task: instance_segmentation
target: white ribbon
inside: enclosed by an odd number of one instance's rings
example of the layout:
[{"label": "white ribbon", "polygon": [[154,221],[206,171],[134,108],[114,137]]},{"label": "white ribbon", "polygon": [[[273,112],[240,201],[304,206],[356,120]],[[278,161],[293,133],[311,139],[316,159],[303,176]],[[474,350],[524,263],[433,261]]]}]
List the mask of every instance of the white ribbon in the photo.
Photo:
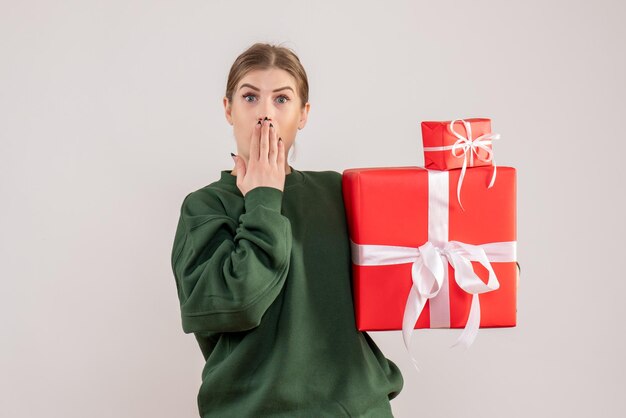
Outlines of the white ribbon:
[{"label": "white ribbon", "polygon": [[[443,248],[435,246],[429,241],[418,247],[407,247],[376,245],[360,245],[351,241],[353,262],[358,265],[383,265],[412,263],[411,274],[413,284],[408,296],[404,313],[402,329],[404,343],[410,355],[411,337],[416,323],[428,299],[432,302],[442,289],[447,278],[447,262],[455,269],[455,282],[465,291],[473,295],[469,314],[465,328],[452,347],[461,344],[468,348],[476,338],[480,323],[480,309],[479,294],[499,289],[499,283],[490,261],[516,261],[516,241],[473,245],[456,241],[449,241]],[[474,271],[470,261],[478,261],[489,271],[489,278],[486,285]],[[431,309],[431,324],[438,323],[441,328],[446,327],[440,319],[434,317],[436,310]],[[419,370],[415,359],[411,356],[416,369]],[[449,315],[447,320],[449,328]]]},{"label": "white ribbon", "polygon": [[[462,119],[455,119],[447,126],[449,131],[458,139],[453,145],[429,147],[424,147],[424,151],[440,151],[451,150],[451,154],[455,157],[463,159],[461,174],[457,187],[457,199],[462,210],[464,210],[461,200],[460,195],[462,185],[469,159],[469,165],[471,168],[474,164],[474,154],[479,161],[488,162],[492,161],[493,167],[493,174],[488,188],[491,188],[495,182],[496,176],[496,165],[494,160],[492,147],[487,147],[492,144],[492,140],[500,139],[500,135],[495,133],[486,133],[475,138],[472,138],[471,123]],[[454,130],[454,124],[458,121],[462,122],[467,134],[467,138]],[[483,159],[478,152],[478,149],[482,149],[487,152],[487,156]]]},{"label": "white ribbon", "polygon": [[[480,324],[480,309],[479,294],[498,289],[499,283],[490,262],[516,262],[516,241],[496,242],[474,245],[457,241],[448,241],[448,206],[447,193],[449,178],[448,171],[429,170],[429,186],[428,241],[419,247],[412,247],[381,245],[366,245],[356,244],[351,239],[351,256],[354,264],[369,266],[412,263],[411,274],[413,284],[408,296],[403,317],[402,329],[404,342],[415,367],[419,371],[416,361],[410,352],[411,337],[416,323],[425,305],[426,301],[430,299],[430,328],[449,328],[448,263],[455,269],[455,282],[465,291],[473,295],[469,315],[464,330],[451,348],[460,343],[468,348],[476,338]],[[487,284],[474,272],[471,261],[477,261],[487,269],[489,276]]]}]

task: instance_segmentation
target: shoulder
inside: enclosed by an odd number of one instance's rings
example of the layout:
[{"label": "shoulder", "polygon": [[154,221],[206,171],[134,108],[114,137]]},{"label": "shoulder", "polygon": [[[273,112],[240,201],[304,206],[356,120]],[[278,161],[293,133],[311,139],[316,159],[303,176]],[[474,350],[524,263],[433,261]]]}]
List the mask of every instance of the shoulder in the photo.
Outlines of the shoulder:
[{"label": "shoulder", "polygon": [[325,170],[323,171],[302,171],[307,183],[324,184],[337,184],[341,182],[342,174],[336,171],[330,170]]},{"label": "shoulder", "polygon": [[333,170],[326,170],[322,171],[302,171],[305,177],[305,188],[309,194],[319,196],[326,195],[324,196],[329,196],[333,199],[338,199],[342,192],[342,174]]},{"label": "shoulder", "polygon": [[236,198],[236,194],[216,181],[205,186],[187,193],[183,199],[181,206],[181,214],[187,218],[199,215],[217,214],[221,215],[227,213],[226,207],[231,199]]}]

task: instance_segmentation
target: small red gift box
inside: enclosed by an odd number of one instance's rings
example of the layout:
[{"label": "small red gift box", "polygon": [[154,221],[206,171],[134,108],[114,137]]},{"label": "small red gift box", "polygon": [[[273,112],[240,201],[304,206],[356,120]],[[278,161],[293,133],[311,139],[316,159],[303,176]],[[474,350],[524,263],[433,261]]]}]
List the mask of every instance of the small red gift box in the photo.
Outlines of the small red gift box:
[{"label": "small red gift box", "polygon": [[454,196],[461,170],[444,171],[430,170],[421,167],[348,168],[343,172],[342,186],[351,243],[353,267],[353,291],[357,330],[402,330],[407,350],[413,328],[466,328],[458,341],[469,347],[479,327],[508,327],[516,325],[516,300],[518,273],[516,263],[516,170],[511,167],[499,167],[498,182],[488,189],[491,167],[477,167],[466,170],[464,182],[464,211]]},{"label": "small red gift box", "polygon": [[491,133],[491,120],[487,118],[470,118],[448,121],[421,121],[422,140],[424,149],[425,168],[439,170],[447,170],[459,168],[492,165],[493,156],[492,145],[492,140],[499,139],[499,134]]}]

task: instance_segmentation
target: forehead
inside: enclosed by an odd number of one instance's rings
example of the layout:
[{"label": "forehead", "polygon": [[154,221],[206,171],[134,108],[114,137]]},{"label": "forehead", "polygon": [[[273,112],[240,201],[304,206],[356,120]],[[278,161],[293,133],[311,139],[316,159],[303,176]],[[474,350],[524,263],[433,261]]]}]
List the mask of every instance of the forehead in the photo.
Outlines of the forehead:
[{"label": "forehead", "polygon": [[289,86],[296,90],[295,80],[294,77],[284,70],[276,68],[270,68],[272,69],[258,70],[251,70],[238,82],[238,89],[245,83],[250,84],[262,90],[270,91],[276,88]]}]

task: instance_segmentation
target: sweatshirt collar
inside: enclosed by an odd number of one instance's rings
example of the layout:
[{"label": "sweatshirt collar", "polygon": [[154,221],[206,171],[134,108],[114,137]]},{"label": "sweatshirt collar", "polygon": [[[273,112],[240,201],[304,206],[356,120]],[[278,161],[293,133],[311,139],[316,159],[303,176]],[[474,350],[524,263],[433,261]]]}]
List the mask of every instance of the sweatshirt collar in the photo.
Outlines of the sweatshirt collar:
[{"label": "sweatshirt collar", "polygon": [[[291,172],[285,176],[285,189],[301,183],[304,181],[304,176],[302,172],[293,168],[291,165],[289,165]],[[233,175],[231,170],[221,170],[221,176],[220,181],[233,186],[237,187],[236,184],[237,176]]]}]

